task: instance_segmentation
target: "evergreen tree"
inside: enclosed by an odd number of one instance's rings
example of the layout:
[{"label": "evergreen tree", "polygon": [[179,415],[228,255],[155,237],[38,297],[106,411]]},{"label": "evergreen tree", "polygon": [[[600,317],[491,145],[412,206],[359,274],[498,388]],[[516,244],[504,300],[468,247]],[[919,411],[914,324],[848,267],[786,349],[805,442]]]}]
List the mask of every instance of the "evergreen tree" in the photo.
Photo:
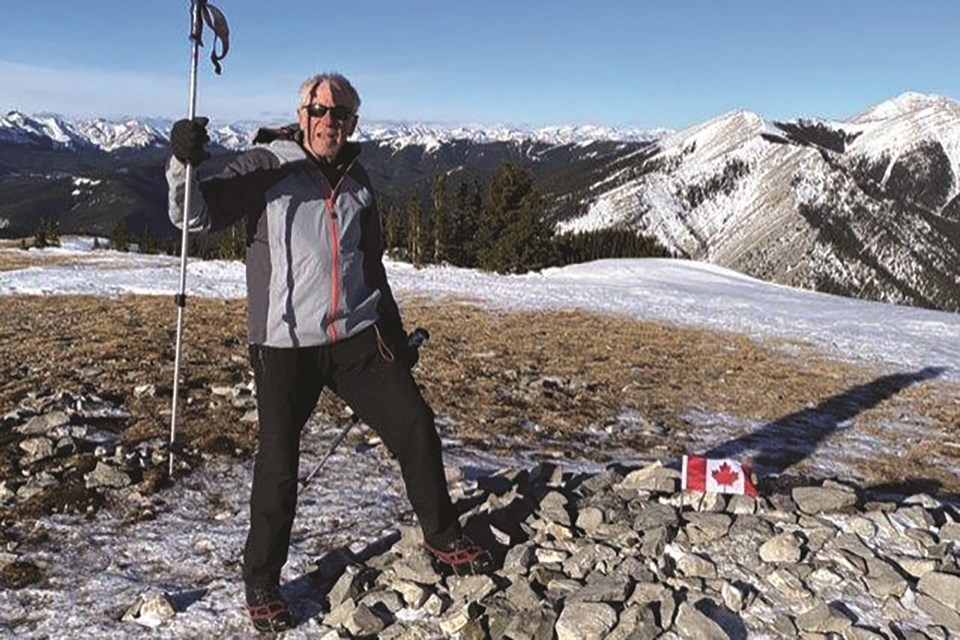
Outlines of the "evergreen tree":
[{"label": "evergreen tree", "polygon": [[491,255],[496,271],[503,273],[521,273],[531,270],[540,270],[556,262],[552,244],[553,230],[543,219],[544,204],[542,196],[534,191],[523,198],[516,210],[512,212],[511,219],[494,246]]},{"label": "evergreen tree", "polygon": [[475,267],[479,265],[479,231],[485,210],[482,196],[483,188],[479,179],[475,178],[468,193],[468,199],[462,220],[462,229],[459,234],[463,239],[463,246],[465,254],[465,261],[464,266]]},{"label": "evergreen tree", "polygon": [[59,227],[58,223],[45,217],[40,219],[34,238],[34,247],[41,248],[60,246],[60,240]]},{"label": "evergreen tree", "polygon": [[125,221],[121,219],[116,222],[111,232],[109,243],[109,248],[118,251],[125,252],[129,250],[130,239],[130,235]]},{"label": "evergreen tree", "polygon": [[46,218],[42,218],[39,223],[35,232],[33,246],[36,248],[41,249],[49,246],[48,244],[47,237],[48,227]]},{"label": "evergreen tree", "polygon": [[424,222],[420,197],[418,192],[415,188],[407,204],[407,216],[409,233],[408,236],[408,256],[412,264],[418,268],[424,265],[425,246],[424,245],[425,235]]},{"label": "evergreen tree", "polygon": [[407,228],[403,206],[394,198],[384,199],[382,208],[383,242],[385,248],[389,254],[401,259],[405,256],[407,243]]},{"label": "evergreen tree", "polygon": [[48,219],[48,229],[47,240],[49,246],[57,247],[61,246],[59,224],[57,220]]},{"label": "evergreen tree", "polygon": [[156,239],[149,233],[149,229],[145,227],[143,232],[138,242],[138,249],[140,254],[154,254],[158,253],[158,245]]},{"label": "evergreen tree", "polygon": [[554,262],[552,240],[553,231],[544,220],[544,204],[542,196],[535,190],[532,172],[509,163],[504,163],[494,172],[489,191],[488,206],[478,225],[478,258],[481,268],[502,272],[520,272],[531,269],[540,269]]},{"label": "evergreen tree", "polygon": [[449,208],[447,197],[447,174],[439,174],[431,187],[431,196],[433,207],[430,226],[433,243],[431,261],[436,264],[440,264],[450,261],[451,247],[453,243],[453,229],[450,223]]}]

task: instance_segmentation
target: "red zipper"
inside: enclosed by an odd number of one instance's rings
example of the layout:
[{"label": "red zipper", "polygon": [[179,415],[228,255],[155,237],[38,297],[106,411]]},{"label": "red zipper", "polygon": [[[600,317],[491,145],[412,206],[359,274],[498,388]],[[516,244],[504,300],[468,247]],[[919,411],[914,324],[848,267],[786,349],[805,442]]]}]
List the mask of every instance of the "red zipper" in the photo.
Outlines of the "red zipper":
[{"label": "red zipper", "polygon": [[[332,319],[335,317],[339,304],[340,290],[340,253],[339,232],[335,212],[335,201],[340,187],[353,165],[355,159],[347,167],[336,185],[331,191],[330,195],[326,202],[327,206],[328,219],[332,236],[331,240],[332,246],[332,286],[330,310]],[[328,327],[328,332],[333,342],[337,341],[338,337],[334,321]]]}]

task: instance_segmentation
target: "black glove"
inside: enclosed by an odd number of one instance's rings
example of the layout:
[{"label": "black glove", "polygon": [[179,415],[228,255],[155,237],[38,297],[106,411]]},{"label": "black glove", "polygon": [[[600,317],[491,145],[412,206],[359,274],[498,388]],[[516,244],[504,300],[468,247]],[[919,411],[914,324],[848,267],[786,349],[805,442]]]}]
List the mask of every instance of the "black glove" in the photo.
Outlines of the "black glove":
[{"label": "black glove", "polygon": [[429,337],[429,333],[426,329],[417,327],[412,333],[408,335],[405,343],[400,350],[400,358],[407,366],[411,370],[415,367],[419,360],[419,348]]},{"label": "black glove", "polygon": [[210,139],[206,129],[209,120],[205,117],[197,117],[192,120],[184,119],[177,121],[172,128],[170,138],[173,155],[181,162],[195,167],[212,156],[205,150],[204,146]]},{"label": "black glove", "polygon": [[399,350],[399,356],[402,362],[411,370],[415,367],[419,360],[419,351],[418,347],[406,345]]}]

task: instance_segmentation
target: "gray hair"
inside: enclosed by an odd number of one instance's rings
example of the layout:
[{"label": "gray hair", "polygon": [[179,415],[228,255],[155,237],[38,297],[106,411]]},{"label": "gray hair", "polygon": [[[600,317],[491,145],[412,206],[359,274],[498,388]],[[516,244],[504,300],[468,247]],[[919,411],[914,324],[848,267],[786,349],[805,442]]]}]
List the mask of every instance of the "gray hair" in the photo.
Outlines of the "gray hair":
[{"label": "gray hair", "polygon": [[299,107],[303,107],[309,105],[312,101],[316,91],[323,83],[329,83],[335,91],[345,93],[349,101],[351,109],[355,114],[359,109],[361,100],[357,91],[346,77],[339,73],[333,72],[325,72],[310,77],[301,84],[300,93]]}]

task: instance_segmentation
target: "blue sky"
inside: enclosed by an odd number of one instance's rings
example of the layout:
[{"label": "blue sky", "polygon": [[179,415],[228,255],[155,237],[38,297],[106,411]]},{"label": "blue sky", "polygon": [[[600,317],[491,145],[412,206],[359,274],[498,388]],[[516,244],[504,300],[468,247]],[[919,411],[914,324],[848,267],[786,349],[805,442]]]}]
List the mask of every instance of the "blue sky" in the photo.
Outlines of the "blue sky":
[{"label": "blue sky", "polygon": [[[683,128],[740,107],[777,120],[799,117],[846,118],[908,90],[960,98],[960,38],[960,3],[955,0],[806,0],[799,2],[736,0],[591,1],[493,0],[347,0],[337,2],[218,0],[231,26],[231,50],[222,76],[216,77],[208,60],[210,37],[202,54],[199,81],[199,112],[220,120],[288,120],[291,116],[300,80],[319,70],[339,70],[354,80],[364,101],[361,116],[370,119],[539,126],[567,124]],[[189,82],[189,0],[111,1],[43,0],[4,3],[0,27],[0,110],[49,111],[71,116],[116,115],[178,117],[186,113]]]}]

